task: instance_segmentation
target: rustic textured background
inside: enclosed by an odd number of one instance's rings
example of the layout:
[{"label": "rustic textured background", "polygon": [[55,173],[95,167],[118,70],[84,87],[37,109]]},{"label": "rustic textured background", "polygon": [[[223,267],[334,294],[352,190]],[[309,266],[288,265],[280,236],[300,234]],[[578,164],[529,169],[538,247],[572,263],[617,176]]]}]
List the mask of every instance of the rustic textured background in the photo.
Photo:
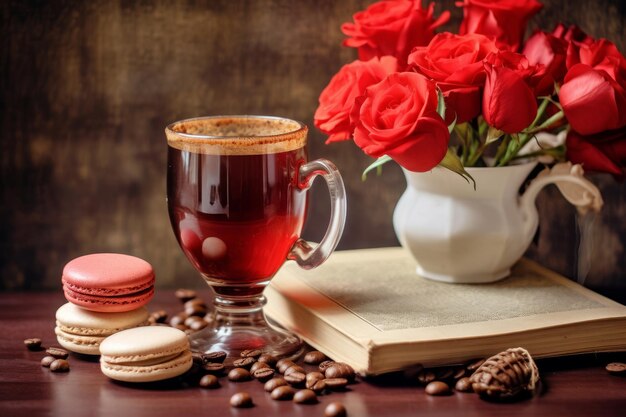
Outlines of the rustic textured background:
[{"label": "rustic textured background", "polygon": [[[339,67],[357,57],[353,50],[341,47],[340,24],[372,1],[292,0],[118,1],[4,0],[0,6],[0,168],[0,289],[58,288],[63,264],[74,257],[94,251],[119,251],[145,258],[155,266],[160,286],[203,286],[177,246],[168,221],[164,195],[166,148],[162,127],[176,119],[211,114],[273,114],[298,119],[310,125],[320,91]],[[399,168],[388,165],[383,176],[361,183],[360,173],[369,161],[350,142],[325,147],[323,135],[313,129],[310,138],[310,157],[327,157],[335,161],[344,174],[349,196],[349,219],[340,249],[397,245],[391,222],[392,210],[405,185]],[[626,293],[626,223],[626,187],[607,176],[597,175],[591,178],[602,189],[607,205],[595,222],[590,235],[595,246],[586,283],[616,296]],[[579,236],[574,211],[550,188],[539,197],[541,231],[529,255],[568,276],[575,276]],[[620,0],[579,1],[551,0],[529,26],[550,29],[559,21],[575,22],[591,35],[614,40],[622,52],[626,51],[625,4]],[[326,226],[328,199],[324,187],[316,185],[305,238],[318,239]],[[447,29],[456,31],[462,12],[450,0],[439,2],[437,10],[452,9],[453,18]]]}]

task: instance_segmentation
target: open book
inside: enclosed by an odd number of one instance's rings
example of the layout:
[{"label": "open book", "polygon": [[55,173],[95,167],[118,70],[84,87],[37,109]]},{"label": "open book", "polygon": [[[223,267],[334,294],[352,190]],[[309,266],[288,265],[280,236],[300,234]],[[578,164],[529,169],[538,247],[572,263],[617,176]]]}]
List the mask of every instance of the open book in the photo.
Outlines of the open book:
[{"label": "open book", "polygon": [[429,366],[459,363],[473,358],[490,356],[509,347],[525,347],[535,358],[587,352],[626,350],[626,307],[581,286],[528,260],[522,260],[515,266],[511,276],[494,284],[449,284],[432,281],[416,276],[414,259],[400,247],[336,252],[325,264],[313,271],[304,271],[292,263],[286,264],[264,292],[268,299],[265,311],[270,318],[301,336],[305,341],[337,361],[347,362],[362,374],[376,374],[400,369],[418,363]]}]

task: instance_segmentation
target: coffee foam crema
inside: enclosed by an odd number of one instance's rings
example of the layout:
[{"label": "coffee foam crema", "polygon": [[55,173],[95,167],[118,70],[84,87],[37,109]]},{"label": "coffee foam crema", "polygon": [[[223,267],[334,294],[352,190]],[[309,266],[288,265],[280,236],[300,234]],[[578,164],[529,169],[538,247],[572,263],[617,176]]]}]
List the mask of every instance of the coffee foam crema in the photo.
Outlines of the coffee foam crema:
[{"label": "coffee foam crema", "polygon": [[275,117],[253,116],[215,116],[189,119],[173,123],[165,129],[168,145],[180,150],[196,153],[222,155],[246,155],[265,154],[285,152],[305,147],[308,128],[303,124],[293,120]]}]

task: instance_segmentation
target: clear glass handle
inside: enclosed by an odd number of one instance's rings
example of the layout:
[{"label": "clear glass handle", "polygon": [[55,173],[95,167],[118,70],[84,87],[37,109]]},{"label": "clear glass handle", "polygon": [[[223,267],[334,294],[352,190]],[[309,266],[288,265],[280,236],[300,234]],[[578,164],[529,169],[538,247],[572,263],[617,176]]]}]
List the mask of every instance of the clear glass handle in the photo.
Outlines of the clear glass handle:
[{"label": "clear glass handle", "polygon": [[295,260],[302,269],[312,269],[322,264],[335,249],[341,237],[345,225],[346,213],[346,195],[343,180],[336,166],[331,162],[325,159],[319,159],[307,163],[301,166],[299,172],[298,187],[303,190],[308,190],[311,186],[314,178],[321,175],[327,181],[331,201],[330,222],[324,237],[318,245],[314,247],[301,238],[297,240],[288,256],[288,260]]}]

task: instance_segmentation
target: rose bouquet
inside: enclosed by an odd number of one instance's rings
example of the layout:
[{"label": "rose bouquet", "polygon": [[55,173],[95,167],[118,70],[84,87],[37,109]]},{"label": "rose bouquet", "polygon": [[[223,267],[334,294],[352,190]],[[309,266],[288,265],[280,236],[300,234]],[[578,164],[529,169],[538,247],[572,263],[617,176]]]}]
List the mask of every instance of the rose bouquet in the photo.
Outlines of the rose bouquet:
[{"label": "rose bouquet", "polygon": [[315,126],[328,135],[327,143],[352,139],[365,153],[377,159],[363,174],[393,159],[408,171],[426,172],[439,165],[468,177],[464,167],[483,166],[504,166],[524,158],[564,160],[582,164],[586,170],[608,172],[621,178],[626,172],[626,60],[613,43],[605,39],[594,39],[575,26],[558,25],[552,32],[536,31],[524,42],[527,21],[543,7],[537,0],[464,0],[456,3],[465,13],[458,34],[434,31],[449,20],[448,10],[435,17],[434,2],[424,9],[419,0],[389,0],[377,2],[352,16],[355,21],[342,25],[345,46],[357,48],[359,59],[342,67],[321,93],[314,119]]}]

